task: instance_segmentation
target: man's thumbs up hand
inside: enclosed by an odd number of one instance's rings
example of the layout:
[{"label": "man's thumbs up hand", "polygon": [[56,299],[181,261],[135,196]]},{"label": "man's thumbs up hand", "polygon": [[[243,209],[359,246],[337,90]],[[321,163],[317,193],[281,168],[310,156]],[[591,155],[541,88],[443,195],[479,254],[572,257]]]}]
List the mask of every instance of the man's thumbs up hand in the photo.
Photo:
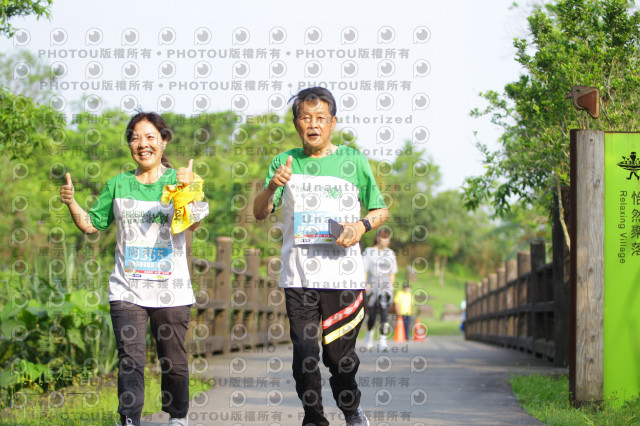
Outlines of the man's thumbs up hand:
[{"label": "man's thumbs up hand", "polygon": [[286,164],[279,166],[275,172],[273,177],[269,183],[269,187],[272,191],[276,191],[278,187],[282,187],[291,179],[292,173],[292,164],[293,158],[290,154],[287,159]]},{"label": "man's thumbs up hand", "polygon": [[177,170],[177,177],[178,183],[184,185],[182,186],[187,186],[191,184],[194,180],[195,176],[192,170],[193,168],[193,159],[190,159],[186,168],[182,167]]},{"label": "man's thumbs up hand", "polygon": [[66,172],[66,184],[62,186],[60,192],[61,202],[67,205],[73,204],[74,200],[74,189],[70,174]]}]

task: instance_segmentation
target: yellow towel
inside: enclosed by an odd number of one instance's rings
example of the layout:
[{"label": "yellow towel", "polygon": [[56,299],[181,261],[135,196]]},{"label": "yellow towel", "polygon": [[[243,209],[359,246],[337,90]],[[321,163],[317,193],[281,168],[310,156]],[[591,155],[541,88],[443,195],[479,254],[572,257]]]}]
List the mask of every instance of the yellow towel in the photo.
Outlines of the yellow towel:
[{"label": "yellow towel", "polygon": [[165,185],[161,199],[161,205],[168,205],[173,199],[174,209],[174,215],[171,226],[171,230],[174,235],[182,232],[195,223],[191,208],[190,203],[196,201],[202,201],[204,198],[204,193],[202,189],[203,184],[203,180],[199,175],[195,174],[194,180],[190,185],[186,186],[181,184],[171,185]]}]

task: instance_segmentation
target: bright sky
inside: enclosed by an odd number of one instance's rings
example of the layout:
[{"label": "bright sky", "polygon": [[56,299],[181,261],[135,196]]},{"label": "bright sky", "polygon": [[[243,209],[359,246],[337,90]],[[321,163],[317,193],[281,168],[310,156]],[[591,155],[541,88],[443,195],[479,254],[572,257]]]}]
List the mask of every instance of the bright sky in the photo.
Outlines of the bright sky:
[{"label": "bright sky", "polygon": [[[521,70],[513,59],[512,38],[526,36],[526,10],[509,8],[512,0],[404,1],[283,2],[241,1],[232,2],[190,1],[186,2],[164,1],[147,2],[114,0],[110,2],[54,0],[51,20],[15,19],[13,24],[22,29],[14,38],[0,41],[0,51],[7,52],[19,47],[31,50],[63,74],[51,103],[69,115],[83,109],[96,112],[109,108],[129,108],[139,105],[146,110],[169,110],[188,115],[233,109],[243,114],[247,121],[272,110],[283,115],[288,106],[284,102],[301,88],[313,85],[327,85],[338,101],[339,128],[357,134],[359,147],[370,157],[392,160],[407,140],[425,150],[442,172],[441,189],[459,188],[466,176],[483,173],[473,133],[476,129],[480,140],[493,146],[500,131],[486,119],[472,119],[467,112],[484,104],[478,93],[490,89],[501,90],[506,83],[516,80]],[[13,71],[16,79],[30,70],[22,66]]]}]

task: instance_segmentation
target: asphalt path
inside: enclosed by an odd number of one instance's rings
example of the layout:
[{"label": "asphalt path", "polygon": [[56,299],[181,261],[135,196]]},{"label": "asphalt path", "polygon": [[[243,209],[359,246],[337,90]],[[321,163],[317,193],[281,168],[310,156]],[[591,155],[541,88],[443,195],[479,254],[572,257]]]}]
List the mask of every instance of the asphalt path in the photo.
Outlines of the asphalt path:
[{"label": "asphalt path", "polygon": [[[532,425],[541,423],[529,416],[520,408],[508,382],[510,375],[538,373],[543,374],[563,372],[547,361],[516,350],[465,340],[460,336],[435,336],[421,342],[391,342],[390,351],[366,350],[363,340],[358,340],[357,349],[361,362],[358,374],[358,380],[362,395],[361,405],[373,426],[474,425]],[[296,395],[291,370],[291,346],[285,344],[196,359],[192,363],[192,374],[214,384],[210,390],[195,396],[191,402],[189,426],[299,426],[303,417],[301,404]],[[344,425],[344,417],[335,404],[328,383],[329,371],[322,365],[323,389],[322,395],[326,415],[332,425]],[[169,417],[164,412],[143,417],[143,426],[159,426],[167,423]]]}]

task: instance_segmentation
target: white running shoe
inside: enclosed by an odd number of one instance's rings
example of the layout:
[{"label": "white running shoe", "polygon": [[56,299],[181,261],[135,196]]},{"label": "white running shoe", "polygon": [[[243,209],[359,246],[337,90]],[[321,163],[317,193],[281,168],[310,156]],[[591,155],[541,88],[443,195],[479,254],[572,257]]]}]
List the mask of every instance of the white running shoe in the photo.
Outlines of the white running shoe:
[{"label": "white running shoe", "polygon": [[374,330],[371,330],[367,331],[365,339],[365,347],[368,349],[372,349],[374,345]]},{"label": "white running shoe", "polygon": [[382,351],[388,351],[389,349],[387,342],[387,336],[383,335],[380,336],[379,345],[378,344],[379,348]]},{"label": "white running shoe", "polygon": [[116,421],[115,422],[115,426],[131,426],[133,425],[133,423],[131,419],[127,417],[125,423],[122,425]]},{"label": "white running shoe", "polygon": [[346,417],[345,420],[347,426],[369,426],[370,424],[363,410],[359,407],[355,413]]},{"label": "white running shoe", "polygon": [[188,417],[180,418],[174,418],[170,417],[169,422],[169,426],[188,426]]},{"label": "white running shoe", "polygon": [[387,335],[390,333],[391,329],[391,324],[387,322],[386,322],[382,324],[381,323],[380,330],[381,334]]}]

